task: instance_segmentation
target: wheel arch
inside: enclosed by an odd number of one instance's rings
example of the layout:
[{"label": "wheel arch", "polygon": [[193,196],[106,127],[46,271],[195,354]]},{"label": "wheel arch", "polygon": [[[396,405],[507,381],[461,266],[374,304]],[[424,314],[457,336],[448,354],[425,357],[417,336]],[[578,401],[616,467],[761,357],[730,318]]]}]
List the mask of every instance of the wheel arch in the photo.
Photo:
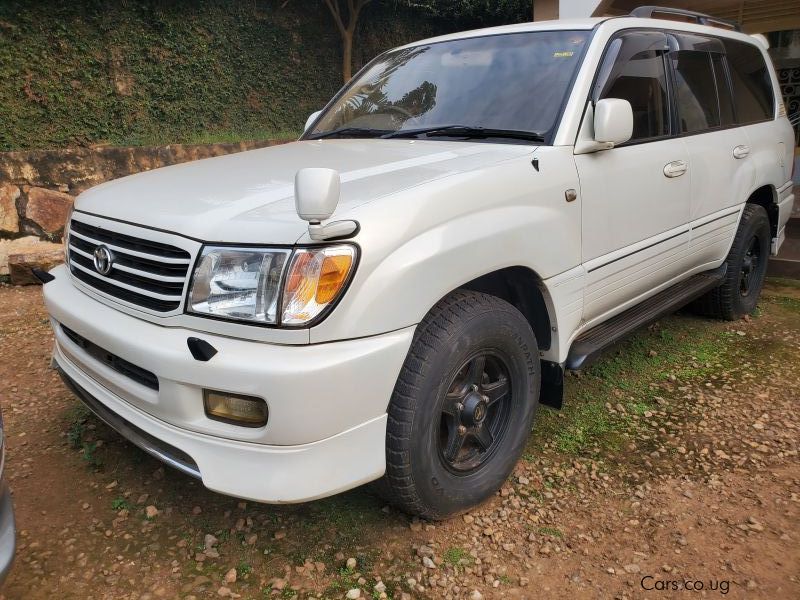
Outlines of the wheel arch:
[{"label": "wheel arch", "polygon": [[771,234],[774,239],[778,234],[779,208],[777,202],[777,191],[775,187],[768,184],[760,187],[754,190],[747,199],[746,203],[762,206],[766,211],[769,219]]},{"label": "wheel arch", "polygon": [[540,350],[549,350],[552,344],[553,319],[548,308],[548,304],[545,296],[546,290],[542,281],[538,274],[528,267],[520,266],[512,266],[493,271],[480,276],[458,287],[488,294],[499,298],[507,302],[519,310],[531,326],[538,343]]},{"label": "wheel arch", "polygon": [[[540,352],[550,350],[553,344],[553,333],[556,329],[555,311],[542,279],[537,273],[528,267],[520,266],[510,266],[487,273],[464,284],[459,288],[486,293],[504,300],[519,310],[530,325],[537,340]],[[551,408],[560,409],[563,404],[563,365],[541,358],[542,377],[541,384],[540,403]]]}]

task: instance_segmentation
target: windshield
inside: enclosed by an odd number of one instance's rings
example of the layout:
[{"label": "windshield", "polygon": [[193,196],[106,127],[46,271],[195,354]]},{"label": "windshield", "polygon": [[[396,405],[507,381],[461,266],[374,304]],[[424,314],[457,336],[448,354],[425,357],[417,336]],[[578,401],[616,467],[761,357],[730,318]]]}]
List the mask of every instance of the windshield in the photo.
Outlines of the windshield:
[{"label": "windshield", "polygon": [[521,139],[520,132],[530,132],[543,139],[554,129],[565,97],[590,35],[591,31],[542,31],[488,36],[436,43],[391,51],[377,58],[344,92],[319,120],[306,137],[375,137],[419,130],[419,135],[471,137],[470,132],[479,129],[491,130],[491,135],[482,134],[482,138],[503,137],[503,131],[516,132],[512,139]]}]

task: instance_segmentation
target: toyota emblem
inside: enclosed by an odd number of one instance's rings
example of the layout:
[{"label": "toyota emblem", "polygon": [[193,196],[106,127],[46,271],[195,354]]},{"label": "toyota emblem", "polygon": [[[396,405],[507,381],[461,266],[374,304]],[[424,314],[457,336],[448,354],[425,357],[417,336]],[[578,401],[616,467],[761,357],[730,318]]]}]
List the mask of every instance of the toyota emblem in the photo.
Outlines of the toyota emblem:
[{"label": "toyota emblem", "polygon": [[104,245],[100,245],[94,250],[93,257],[93,263],[97,272],[103,275],[108,275],[112,268],[113,262],[113,256],[110,250]]}]

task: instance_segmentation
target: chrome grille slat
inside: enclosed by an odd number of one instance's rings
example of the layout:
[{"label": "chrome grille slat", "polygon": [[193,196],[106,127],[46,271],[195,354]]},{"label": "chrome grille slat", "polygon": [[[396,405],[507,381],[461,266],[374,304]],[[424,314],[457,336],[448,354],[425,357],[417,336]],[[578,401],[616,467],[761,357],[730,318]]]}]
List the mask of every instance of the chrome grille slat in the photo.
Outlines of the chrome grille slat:
[{"label": "chrome grille slat", "polygon": [[[103,295],[130,305],[144,308],[157,313],[169,313],[178,310],[182,304],[193,254],[185,249],[168,244],[113,231],[106,226],[93,226],[73,219],[70,224],[68,244],[69,266],[73,276],[82,283]],[[105,274],[99,272],[94,263],[94,250],[103,245],[112,253],[111,269]],[[132,231],[129,226],[124,231]]]},{"label": "chrome grille slat", "polygon": [[[127,266],[118,261],[114,263],[114,268],[126,272],[158,281],[179,283],[182,284],[185,282],[185,276],[181,277],[167,276],[154,273]],[[82,256],[91,261],[93,259],[92,255],[79,248],[72,243],[70,243],[70,250]]]},{"label": "chrome grille slat", "polygon": [[155,260],[169,264],[182,265],[189,265],[191,259],[181,259],[165,257],[161,257],[157,255],[138,251],[118,246],[112,243],[105,242],[71,230],[69,234],[84,240],[96,246],[103,245],[114,251],[138,257]]},{"label": "chrome grille slat", "polygon": [[182,295],[169,295],[161,294],[126,284],[105,276],[82,265],[73,261],[71,265],[93,277],[120,288],[149,296],[160,300],[180,302]]}]

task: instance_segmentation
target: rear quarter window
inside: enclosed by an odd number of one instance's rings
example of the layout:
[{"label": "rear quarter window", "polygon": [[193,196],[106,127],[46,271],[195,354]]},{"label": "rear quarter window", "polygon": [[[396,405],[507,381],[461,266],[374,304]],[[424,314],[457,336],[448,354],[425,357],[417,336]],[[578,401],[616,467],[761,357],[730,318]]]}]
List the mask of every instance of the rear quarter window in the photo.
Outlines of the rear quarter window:
[{"label": "rear quarter window", "polygon": [[723,39],[729,67],[737,120],[741,124],[753,123],[773,119],[775,102],[771,79],[763,54],[758,48],[750,44],[728,39]]}]

